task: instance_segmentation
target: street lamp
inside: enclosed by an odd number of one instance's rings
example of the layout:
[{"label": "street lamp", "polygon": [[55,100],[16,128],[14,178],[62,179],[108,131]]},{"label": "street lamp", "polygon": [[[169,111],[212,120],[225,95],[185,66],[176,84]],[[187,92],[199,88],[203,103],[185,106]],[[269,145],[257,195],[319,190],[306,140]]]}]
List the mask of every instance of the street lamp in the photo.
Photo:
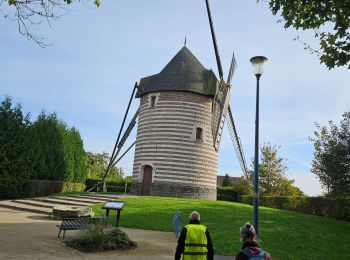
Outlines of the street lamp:
[{"label": "street lamp", "polygon": [[250,61],[253,67],[253,72],[256,77],[257,81],[256,104],[256,109],[255,132],[255,145],[254,168],[254,186],[253,217],[253,224],[255,228],[258,237],[258,223],[259,191],[259,155],[259,100],[259,82],[260,78],[264,71],[264,64],[267,60],[267,58],[263,56],[256,56],[252,58],[251,57]]}]

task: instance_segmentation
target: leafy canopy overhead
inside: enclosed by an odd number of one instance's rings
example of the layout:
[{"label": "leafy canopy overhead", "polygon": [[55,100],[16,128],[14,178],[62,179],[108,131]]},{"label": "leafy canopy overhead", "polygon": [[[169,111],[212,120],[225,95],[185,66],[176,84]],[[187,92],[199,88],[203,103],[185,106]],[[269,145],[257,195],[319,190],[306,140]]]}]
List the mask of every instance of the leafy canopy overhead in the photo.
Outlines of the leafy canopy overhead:
[{"label": "leafy canopy overhead", "polygon": [[[279,21],[284,23],[284,27],[287,28],[292,27],[304,30],[310,29],[314,31],[314,35],[319,41],[320,49],[315,49],[303,41],[305,48],[318,55],[321,63],[325,64],[330,69],[335,67],[346,66],[350,69],[350,0],[269,0],[269,7],[274,15],[281,15],[284,19]],[[301,40],[298,36],[297,39]]]}]

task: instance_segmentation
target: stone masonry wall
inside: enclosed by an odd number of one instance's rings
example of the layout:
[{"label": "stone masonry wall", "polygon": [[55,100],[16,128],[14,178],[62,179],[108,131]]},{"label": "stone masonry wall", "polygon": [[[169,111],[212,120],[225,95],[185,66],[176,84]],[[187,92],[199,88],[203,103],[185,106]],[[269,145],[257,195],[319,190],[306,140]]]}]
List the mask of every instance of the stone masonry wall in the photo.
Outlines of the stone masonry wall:
[{"label": "stone masonry wall", "polygon": [[[151,195],[197,198],[216,199],[217,153],[213,146],[213,138],[211,130],[211,108],[212,100],[210,97],[191,92],[169,91],[150,93],[140,98],[140,113],[139,117],[132,179],[133,179],[132,193],[136,194],[140,194],[142,189],[143,175],[143,169],[146,165],[150,165],[153,169]],[[198,127],[203,129],[203,140],[197,140],[195,132]],[[151,108],[151,102],[152,96],[156,96],[155,107]]]}]

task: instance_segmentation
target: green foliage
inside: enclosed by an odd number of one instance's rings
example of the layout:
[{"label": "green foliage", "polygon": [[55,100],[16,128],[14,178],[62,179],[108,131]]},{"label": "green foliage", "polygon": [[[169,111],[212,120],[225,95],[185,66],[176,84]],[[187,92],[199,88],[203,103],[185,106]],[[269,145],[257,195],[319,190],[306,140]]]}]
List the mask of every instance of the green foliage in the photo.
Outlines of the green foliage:
[{"label": "green foliage", "polygon": [[279,148],[280,147],[272,146],[268,143],[260,147],[262,156],[260,165],[259,166],[259,189],[261,189],[261,194],[265,195],[269,195],[276,194],[280,192],[280,185],[283,179],[285,179],[285,175],[288,169],[283,158],[279,157],[277,153]]},{"label": "green foliage", "polygon": [[69,182],[56,181],[46,180],[26,180],[23,186],[23,191],[22,196],[27,197],[31,197],[44,196],[56,193],[67,192],[83,192],[87,186],[83,183]]},{"label": "green foliage", "polygon": [[131,240],[126,233],[119,229],[115,228],[106,232],[103,229],[101,225],[91,225],[85,230],[81,231],[79,235],[66,242],[67,245],[78,250],[85,252],[96,252],[110,250],[125,249],[129,249],[136,248],[137,245],[135,241]]},{"label": "green foliage", "polygon": [[[245,222],[252,222],[252,206],[244,204],[224,201],[214,201],[157,197],[126,198],[121,199],[127,203],[120,217],[120,225],[124,227],[173,232],[171,222],[177,210],[180,211],[184,223],[188,221],[189,214],[196,209],[201,215],[201,223],[207,226],[214,244],[216,255],[234,255],[241,247],[239,239],[239,229]],[[292,211],[260,207],[259,214],[259,239],[263,249],[271,252],[273,259],[338,259],[350,254],[350,248],[346,242],[350,231],[349,223]],[[93,211],[98,215],[104,216],[105,212],[100,205],[93,205]],[[110,217],[111,224],[115,224],[115,212],[111,212]]]},{"label": "green foliage", "polygon": [[20,197],[23,183],[30,176],[30,159],[28,156],[27,152],[30,146],[28,138],[28,129],[30,126],[29,115],[23,115],[20,105],[13,107],[11,99],[7,96],[4,101],[1,102],[0,109],[0,185],[0,198],[7,198],[11,197],[15,198]]},{"label": "green foliage", "polygon": [[320,57],[320,61],[326,65],[329,69],[341,66],[346,66],[350,67],[350,0],[296,0],[292,1],[288,0],[269,0],[269,5],[271,10],[274,15],[280,14],[283,18],[284,26],[286,28],[292,27],[304,30],[310,29],[314,31],[314,36],[319,40],[320,48],[319,50],[315,50],[305,43],[304,42],[305,48],[317,53]]},{"label": "green foliage", "polygon": [[335,125],[332,121],[329,121],[329,128],[320,126],[316,123],[317,130],[314,133],[316,137],[311,139],[314,143],[315,152],[314,153],[314,158],[311,171],[319,178],[323,187],[327,189],[329,195],[350,197],[350,111],[344,114],[339,126]]},{"label": "green foliage", "polygon": [[239,195],[251,195],[253,191],[252,180],[252,174],[249,174],[248,177],[249,178],[248,181],[245,177],[241,177],[240,183],[239,181],[238,184],[235,185],[235,189]]},{"label": "green foliage", "polygon": [[[108,192],[125,192],[125,184],[127,184],[126,192],[130,194],[131,179],[126,177],[125,179],[119,179],[116,181],[106,181],[106,188]],[[88,179],[85,181],[86,187],[87,191],[88,190],[94,187],[97,183],[101,181],[100,179]]]},{"label": "green foliage", "polygon": [[65,171],[66,170],[64,166],[65,162],[64,153],[64,148],[62,142],[61,132],[59,128],[59,122],[55,114],[47,115],[43,112],[41,113],[29,129],[29,134],[31,142],[32,143],[29,156],[31,157],[32,161],[31,165],[32,169],[30,178],[34,179],[53,180],[57,180],[59,181],[64,179]]},{"label": "green foliage", "polygon": [[33,159],[33,176],[30,178],[40,179],[55,180],[59,181],[84,182],[86,178],[85,157],[85,152],[83,148],[83,143],[79,133],[75,128],[68,128],[66,124],[62,121],[57,119],[56,114],[46,115],[43,111],[30,128],[30,138],[32,141],[32,152],[31,156]]},{"label": "green foliage", "polygon": [[217,187],[217,198],[218,200],[231,201],[237,201],[237,195],[238,195],[236,190],[232,187]]},{"label": "green foliage", "polygon": [[0,111],[0,198],[16,198],[22,196],[26,180],[33,179],[57,181],[76,182],[84,183],[86,178],[85,157],[85,152],[83,148],[83,143],[79,133],[75,128],[68,128],[65,123],[57,119],[56,114],[46,115],[43,111],[37,118],[35,122],[30,122],[29,115],[24,116],[19,105],[13,107],[11,99],[7,97],[1,104]]},{"label": "green foliage", "polygon": [[231,181],[230,183],[230,178],[228,174],[225,174],[225,175],[222,186],[224,186],[222,187],[232,186]]},{"label": "green foliage", "polygon": [[279,147],[275,146],[271,146],[269,143],[265,143],[260,149],[262,155],[261,162],[259,166],[259,193],[264,196],[298,196],[303,195],[300,189],[294,186],[293,187],[294,180],[287,180],[286,173],[288,169],[285,163],[285,159],[278,156],[278,151]]},{"label": "green foliage", "polygon": [[[109,155],[105,152],[99,153],[95,153],[87,152],[86,155],[86,161],[88,177],[89,178],[91,179],[102,180],[102,179],[104,175],[110,159]],[[104,181],[111,182],[119,182],[123,181],[123,172],[121,168],[119,169],[115,167],[112,167]]]},{"label": "green foliage", "polygon": [[[331,218],[348,221],[350,221],[350,199],[343,199],[328,197],[312,197],[300,196],[296,197],[288,196],[268,196],[264,197],[260,197],[259,202],[260,206],[282,209],[290,210],[320,216],[325,216]],[[238,201],[244,203],[252,205],[253,203],[253,196],[247,195],[238,196]]]}]

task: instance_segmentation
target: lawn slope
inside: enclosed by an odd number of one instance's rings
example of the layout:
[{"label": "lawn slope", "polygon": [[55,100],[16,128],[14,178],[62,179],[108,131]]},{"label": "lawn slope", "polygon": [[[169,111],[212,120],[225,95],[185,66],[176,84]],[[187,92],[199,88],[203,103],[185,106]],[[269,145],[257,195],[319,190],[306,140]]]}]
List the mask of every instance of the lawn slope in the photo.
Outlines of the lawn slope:
[{"label": "lawn slope", "polygon": [[[194,210],[200,211],[202,223],[207,226],[212,237],[216,254],[232,255],[240,248],[239,235],[239,228],[246,222],[251,222],[252,216],[252,207],[244,204],[221,201],[214,201],[152,197],[143,197],[141,198],[130,198],[120,199],[126,202],[126,206],[122,212],[120,226],[125,227],[165,231],[173,231],[172,224],[172,218],[178,209],[181,213],[184,224],[188,222],[188,215]],[[260,207],[260,243],[263,248],[271,253],[274,259],[342,259],[350,254],[350,249],[348,238],[350,231],[349,223],[289,211]],[[96,205],[92,208],[97,215],[104,215],[105,211],[101,209],[101,205]],[[114,211],[111,216],[111,222],[115,223]]]}]

